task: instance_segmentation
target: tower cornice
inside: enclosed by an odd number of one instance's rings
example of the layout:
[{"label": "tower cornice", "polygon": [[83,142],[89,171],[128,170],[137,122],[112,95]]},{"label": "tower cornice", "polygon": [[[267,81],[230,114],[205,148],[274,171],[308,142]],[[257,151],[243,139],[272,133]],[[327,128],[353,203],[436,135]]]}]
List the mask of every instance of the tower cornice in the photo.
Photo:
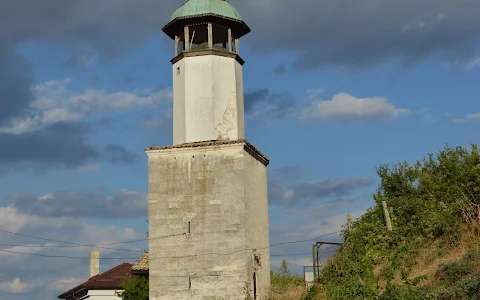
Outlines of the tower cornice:
[{"label": "tower cornice", "polygon": [[233,146],[243,144],[244,146],[244,150],[246,151],[253,157],[266,166],[270,163],[270,159],[261,152],[254,146],[245,139],[238,139],[236,140],[217,140],[197,142],[187,143],[174,145],[162,146],[152,146],[145,149],[145,151],[149,156],[152,155],[159,154],[165,151],[174,150],[184,149],[201,148],[211,148],[215,149],[221,146]]},{"label": "tower cornice", "polygon": [[227,51],[215,49],[216,48],[208,49],[196,50],[195,48],[187,51],[185,51],[181,53],[172,59],[171,58],[171,63],[174,64],[185,57],[191,57],[209,55],[213,55],[234,58],[241,66],[242,64],[242,67],[245,62],[240,56],[240,55],[234,52]]}]

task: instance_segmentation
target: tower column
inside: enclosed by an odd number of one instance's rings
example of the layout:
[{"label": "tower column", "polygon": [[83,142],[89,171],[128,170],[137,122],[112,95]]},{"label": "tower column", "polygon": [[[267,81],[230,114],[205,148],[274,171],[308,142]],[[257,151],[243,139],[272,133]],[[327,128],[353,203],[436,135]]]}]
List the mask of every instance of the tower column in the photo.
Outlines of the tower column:
[{"label": "tower column", "polygon": [[180,39],[178,35],[175,35],[175,57],[179,55],[179,41]]},{"label": "tower column", "polygon": [[189,27],[187,26],[184,27],[185,44],[185,50],[189,50],[190,48],[190,40]]},{"label": "tower column", "polygon": [[213,48],[213,27],[212,23],[208,23],[208,46],[209,48]]},{"label": "tower column", "polygon": [[232,51],[232,32],[231,28],[228,28],[228,51]]},{"label": "tower column", "polygon": [[239,46],[240,43],[238,38],[236,39],[235,40],[235,51],[238,55],[239,53],[239,48],[240,44]]}]

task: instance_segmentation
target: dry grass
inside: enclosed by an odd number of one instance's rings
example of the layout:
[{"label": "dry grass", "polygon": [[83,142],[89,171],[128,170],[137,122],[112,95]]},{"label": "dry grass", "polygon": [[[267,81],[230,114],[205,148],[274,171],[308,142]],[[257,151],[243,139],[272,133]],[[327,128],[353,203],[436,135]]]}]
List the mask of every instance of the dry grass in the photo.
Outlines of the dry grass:
[{"label": "dry grass", "polygon": [[304,288],[302,287],[297,287],[284,291],[277,289],[274,287],[272,287],[272,291],[270,295],[266,300],[297,300],[301,298],[303,291],[304,293]]},{"label": "dry grass", "polygon": [[[462,237],[458,245],[445,250],[445,255],[438,257],[438,243],[433,243],[431,247],[424,248],[421,250],[416,263],[411,272],[409,278],[412,279],[419,276],[428,275],[428,279],[421,282],[420,286],[426,285],[434,280],[434,276],[442,263],[458,261],[470,250],[478,248],[480,245],[480,240],[478,228],[478,224],[474,226],[470,225],[462,231]],[[480,262],[477,267],[480,272]]]}]

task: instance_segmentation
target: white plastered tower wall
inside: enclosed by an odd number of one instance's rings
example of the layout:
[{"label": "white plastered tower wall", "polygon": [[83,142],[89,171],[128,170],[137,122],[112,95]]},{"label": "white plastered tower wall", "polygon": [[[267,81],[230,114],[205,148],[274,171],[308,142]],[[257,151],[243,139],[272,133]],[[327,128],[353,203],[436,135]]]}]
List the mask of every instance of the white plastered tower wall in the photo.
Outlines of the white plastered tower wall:
[{"label": "white plastered tower wall", "polygon": [[212,54],[208,55],[185,56],[173,64],[174,134],[174,145],[178,144],[211,140],[235,140],[244,138],[244,102],[242,65],[233,57]]}]

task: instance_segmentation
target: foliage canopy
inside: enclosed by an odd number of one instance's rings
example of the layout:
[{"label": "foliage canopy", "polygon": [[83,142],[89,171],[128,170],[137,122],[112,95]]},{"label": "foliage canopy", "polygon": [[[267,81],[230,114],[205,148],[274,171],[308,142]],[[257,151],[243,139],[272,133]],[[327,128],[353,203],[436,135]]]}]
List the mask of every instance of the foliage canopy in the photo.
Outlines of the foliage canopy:
[{"label": "foliage canopy", "polygon": [[[437,156],[431,154],[413,164],[401,162],[392,166],[383,165],[376,169],[381,181],[374,197],[375,205],[353,223],[351,229],[344,228],[343,233],[345,242],[342,251],[329,261],[321,273],[320,279],[329,299],[442,299],[436,290],[426,285],[420,288],[419,283],[426,279],[426,275],[411,279],[411,269],[416,263],[420,249],[436,244],[438,256],[442,256],[445,252],[459,242],[464,228],[477,220],[480,190],[480,154],[477,146],[473,145],[468,149],[460,147],[454,148],[445,147]],[[390,232],[386,232],[381,206],[382,200],[387,202],[394,230]],[[480,283],[476,281],[463,284],[473,286]],[[463,270],[469,274],[473,270]]]},{"label": "foliage canopy", "polygon": [[122,284],[122,288],[125,290],[116,294],[122,299],[125,300],[149,300],[149,283],[148,278],[140,276],[131,276],[126,280]]}]

